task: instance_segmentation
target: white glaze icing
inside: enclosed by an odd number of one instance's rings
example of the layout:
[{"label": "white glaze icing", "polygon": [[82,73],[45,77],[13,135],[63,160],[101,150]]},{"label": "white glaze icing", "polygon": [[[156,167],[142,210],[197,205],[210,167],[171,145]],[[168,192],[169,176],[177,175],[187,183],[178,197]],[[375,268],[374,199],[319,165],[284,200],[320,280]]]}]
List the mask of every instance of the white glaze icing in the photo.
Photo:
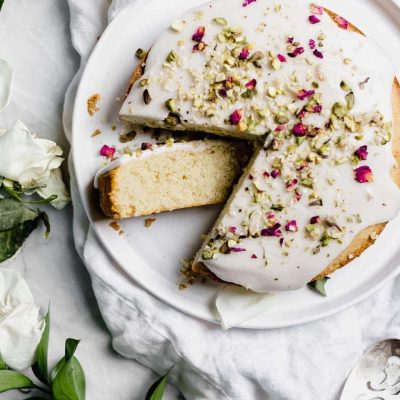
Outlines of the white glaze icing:
[{"label": "white glaze icing", "polygon": [[[290,133],[294,123],[300,122],[294,112],[308,103],[309,99],[300,100],[297,95],[302,89],[311,90],[313,81],[319,85],[314,89],[323,112],[306,113],[302,124],[322,129],[315,139],[306,139],[290,151],[287,146],[295,144],[295,137],[284,133],[282,145],[275,150],[259,151],[198,254],[196,261],[202,262],[222,280],[235,283],[259,292],[299,289],[317,275],[347,247],[356,234],[366,227],[392,219],[399,212],[400,192],[389,174],[394,163],[391,142],[383,146],[380,139],[391,131],[389,125],[370,123],[377,110],[386,122],[392,119],[391,91],[394,73],[386,54],[373,40],[339,28],[326,13],[317,16],[319,23],[311,25],[309,4],[301,0],[282,1],[258,0],[243,8],[243,0],[231,0],[228,8],[225,0],[218,0],[191,11],[181,19],[181,33],[170,28],[159,38],[149,54],[144,79],[148,79],[147,88],[153,100],[146,106],[142,98],[144,89],[137,82],[120,111],[123,118],[153,126],[161,126],[168,113],[164,103],[168,98],[174,98],[183,121],[173,129],[190,129],[234,135],[259,135],[276,130],[278,111],[288,116],[285,131]],[[217,44],[216,36],[225,28],[212,21],[215,17],[227,19],[227,27],[241,27],[251,54],[258,50],[264,53],[260,69],[245,61],[231,67],[224,64],[224,44]],[[218,74],[241,77],[233,92],[234,102],[217,96],[215,116],[207,117],[203,111],[214,104],[204,98]],[[354,107],[346,112],[348,128],[343,127],[343,116],[337,126],[326,130],[326,125],[332,118],[332,108],[335,103],[345,104],[345,96],[351,91],[354,95]],[[317,164],[309,160],[305,173],[311,170],[313,189],[306,186],[303,173],[295,168],[294,161],[314,156],[319,153]],[[251,114],[256,122],[243,129],[229,123],[229,115],[241,108],[245,122]],[[204,51],[193,52],[193,34],[200,25],[206,27],[203,41],[208,45]],[[370,166],[374,177],[373,182],[361,183],[356,181],[354,169],[362,166]],[[361,145],[368,145],[368,158],[352,165],[351,158]],[[256,90],[250,100],[241,97],[245,83],[256,78]],[[274,223],[280,223],[281,237],[258,236]],[[281,175],[275,179],[264,175],[277,168],[272,165],[276,159],[281,160]],[[307,232],[311,217],[319,215],[321,222],[315,225],[318,234]],[[287,189],[286,184],[296,178],[298,182],[295,187],[302,196],[296,202],[294,192]],[[285,232],[285,224],[292,220],[296,221],[298,232]],[[315,40],[317,48],[323,55],[322,59],[315,55],[309,44],[310,39]],[[170,50],[177,52],[177,61],[164,65]],[[288,55],[296,47],[304,47],[304,53],[293,58]],[[197,97],[202,95],[204,109],[192,106]],[[288,36],[300,44],[288,50]],[[276,136],[272,132],[263,147],[268,147]],[[316,198],[323,201],[323,206],[309,206]],[[276,54],[284,55],[286,62],[277,63]],[[355,120],[360,127],[360,132],[351,132]],[[228,44],[228,49],[234,53],[237,46],[237,44]],[[278,204],[283,205],[283,211],[271,211]],[[322,238],[323,232],[332,238],[328,241]],[[263,111],[264,119],[253,108]],[[349,89],[340,86],[344,81]]]}]

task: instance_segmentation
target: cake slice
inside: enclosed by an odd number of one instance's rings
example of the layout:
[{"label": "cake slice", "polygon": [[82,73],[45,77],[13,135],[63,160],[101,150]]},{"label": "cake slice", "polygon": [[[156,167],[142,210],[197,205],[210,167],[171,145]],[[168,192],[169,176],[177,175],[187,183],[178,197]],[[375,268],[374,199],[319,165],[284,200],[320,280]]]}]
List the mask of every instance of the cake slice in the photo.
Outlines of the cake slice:
[{"label": "cake slice", "polygon": [[244,156],[244,143],[230,142],[219,140],[203,140],[197,141],[157,145],[150,145],[147,149],[134,152],[132,156],[125,156],[112,162],[98,173],[97,184],[100,196],[100,205],[105,215],[117,219],[146,215],[190,207],[222,203],[226,201],[241,171],[241,162]]}]

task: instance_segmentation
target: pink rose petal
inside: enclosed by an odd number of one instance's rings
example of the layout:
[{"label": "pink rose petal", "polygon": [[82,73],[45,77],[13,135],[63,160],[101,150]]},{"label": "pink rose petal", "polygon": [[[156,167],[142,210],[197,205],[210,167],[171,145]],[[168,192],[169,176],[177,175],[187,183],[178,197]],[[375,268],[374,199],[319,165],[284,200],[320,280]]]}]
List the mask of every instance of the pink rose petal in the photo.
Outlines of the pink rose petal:
[{"label": "pink rose petal", "polygon": [[371,169],[367,166],[362,166],[354,170],[355,176],[355,180],[360,183],[367,183],[373,181],[373,174]]},{"label": "pink rose petal", "polygon": [[320,22],[320,20],[316,15],[313,15],[309,16],[309,22],[312,24],[316,24]]},{"label": "pink rose petal", "polygon": [[294,125],[292,131],[294,136],[299,137],[301,137],[306,136],[307,132],[307,126],[300,122]]},{"label": "pink rose petal", "polygon": [[305,99],[310,97],[314,95],[315,93],[315,91],[314,90],[310,90],[302,89],[297,94],[297,98],[301,100],[305,100]]},{"label": "pink rose petal", "polygon": [[205,34],[205,28],[204,26],[200,26],[200,28],[199,26],[194,34],[193,33],[192,40],[196,42],[201,42]]},{"label": "pink rose petal", "polygon": [[238,125],[242,118],[242,110],[240,109],[235,109],[230,116],[230,123],[233,125]]},{"label": "pink rose petal", "polygon": [[367,145],[363,145],[355,151],[354,155],[360,160],[366,160],[368,155],[368,150]]},{"label": "pink rose petal", "polygon": [[254,2],[256,2],[256,0],[245,0],[242,5],[242,7],[246,7],[250,4]]},{"label": "pink rose petal", "polygon": [[272,226],[273,227],[263,229],[261,232],[262,237],[263,236],[270,237],[280,237],[282,234],[281,229],[280,231],[281,224],[277,223]]},{"label": "pink rose petal", "polygon": [[244,60],[248,58],[250,53],[249,49],[247,48],[243,48],[240,53],[239,55],[239,59]]},{"label": "pink rose petal", "polygon": [[336,16],[335,19],[336,22],[340,28],[347,30],[349,26],[349,22],[344,18],[340,16]]},{"label": "pink rose petal", "polygon": [[100,155],[103,156],[110,158],[113,158],[114,154],[115,154],[116,150],[114,147],[110,147],[106,145],[104,145],[100,150]]},{"label": "pink rose petal", "polygon": [[278,53],[277,57],[279,60],[279,61],[283,63],[286,62],[286,58],[283,56],[285,55],[279,54]]},{"label": "pink rose petal", "polygon": [[312,14],[321,15],[322,15],[324,10],[322,6],[317,5],[313,3],[310,6],[310,11]]},{"label": "pink rose petal", "polygon": [[285,230],[288,232],[297,232],[298,230],[298,228],[296,220],[290,220],[285,226]]},{"label": "pink rose petal", "polygon": [[250,90],[254,90],[255,89],[257,84],[257,80],[255,79],[253,79],[251,80],[245,84],[245,87]]}]

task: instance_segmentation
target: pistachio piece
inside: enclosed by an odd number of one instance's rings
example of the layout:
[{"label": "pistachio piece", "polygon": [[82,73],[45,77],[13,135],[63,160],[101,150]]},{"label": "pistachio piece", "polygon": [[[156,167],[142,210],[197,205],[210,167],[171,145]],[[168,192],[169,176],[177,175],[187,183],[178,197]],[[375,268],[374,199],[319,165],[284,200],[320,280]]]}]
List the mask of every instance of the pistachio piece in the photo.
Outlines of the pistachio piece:
[{"label": "pistachio piece", "polygon": [[227,20],[225,18],[219,17],[217,17],[213,19],[213,22],[217,24],[222,26],[226,26],[227,24]]},{"label": "pistachio piece", "polygon": [[167,117],[167,118],[164,119],[164,122],[167,127],[172,128],[181,123],[181,117],[179,113],[171,112],[170,112]]},{"label": "pistachio piece", "polygon": [[281,125],[285,124],[289,122],[289,118],[288,117],[285,113],[281,112],[280,112],[275,115],[274,119],[276,123]]},{"label": "pistachio piece", "polygon": [[135,54],[135,56],[141,60],[145,58],[147,54],[147,51],[140,48],[138,48]]},{"label": "pistachio piece", "polygon": [[165,103],[166,108],[171,112],[174,113],[177,111],[176,101],[175,100],[171,98],[171,99],[166,100]]},{"label": "pistachio piece", "polygon": [[345,108],[342,104],[338,103],[335,103],[332,108],[332,111],[334,115],[340,118],[343,118],[346,114],[347,112]]},{"label": "pistachio piece", "polygon": [[146,86],[148,83],[148,79],[143,79],[139,81],[139,85],[142,87]]},{"label": "pistachio piece", "polygon": [[170,51],[166,58],[167,63],[168,62],[172,62],[177,61],[178,57],[178,54],[173,50],[171,51]]},{"label": "pistachio piece", "polygon": [[340,85],[341,89],[347,92],[350,92],[351,91],[351,87],[344,81],[341,81]]},{"label": "pistachio piece", "polygon": [[347,108],[350,110],[354,107],[355,99],[354,93],[352,92],[351,92],[347,94],[345,98],[346,100]]}]

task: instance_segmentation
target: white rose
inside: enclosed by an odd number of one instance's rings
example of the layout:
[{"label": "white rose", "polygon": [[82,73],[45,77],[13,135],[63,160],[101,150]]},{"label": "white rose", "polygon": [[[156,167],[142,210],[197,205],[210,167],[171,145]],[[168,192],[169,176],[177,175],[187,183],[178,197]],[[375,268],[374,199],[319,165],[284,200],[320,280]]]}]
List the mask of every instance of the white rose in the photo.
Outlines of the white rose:
[{"label": "white rose", "polygon": [[63,208],[70,200],[67,190],[61,178],[61,173],[59,168],[63,160],[62,156],[62,149],[53,141],[38,138],[31,134],[27,127],[22,122],[17,121],[12,128],[5,130],[0,130],[0,176],[19,183],[24,190],[37,189],[37,193],[42,197],[46,198],[52,195],[57,195],[57,199],[50,203],[57,208]]},{"label": "white rose", "polygon": [[0,355],[4,362],[11,368],[20,371],[22,371],[30,367],[35,361],[36,350],[40,341],[44,329],[45,323],[38,306],[34,304],[33,296],[26,282],[18,272],[8,269],[0,269]]},{"label": "white rose", "polygon": [[12,70],[8,63],[4,60],[0,59],[0,112],[7,106],[10,100],[12,91]]}]

